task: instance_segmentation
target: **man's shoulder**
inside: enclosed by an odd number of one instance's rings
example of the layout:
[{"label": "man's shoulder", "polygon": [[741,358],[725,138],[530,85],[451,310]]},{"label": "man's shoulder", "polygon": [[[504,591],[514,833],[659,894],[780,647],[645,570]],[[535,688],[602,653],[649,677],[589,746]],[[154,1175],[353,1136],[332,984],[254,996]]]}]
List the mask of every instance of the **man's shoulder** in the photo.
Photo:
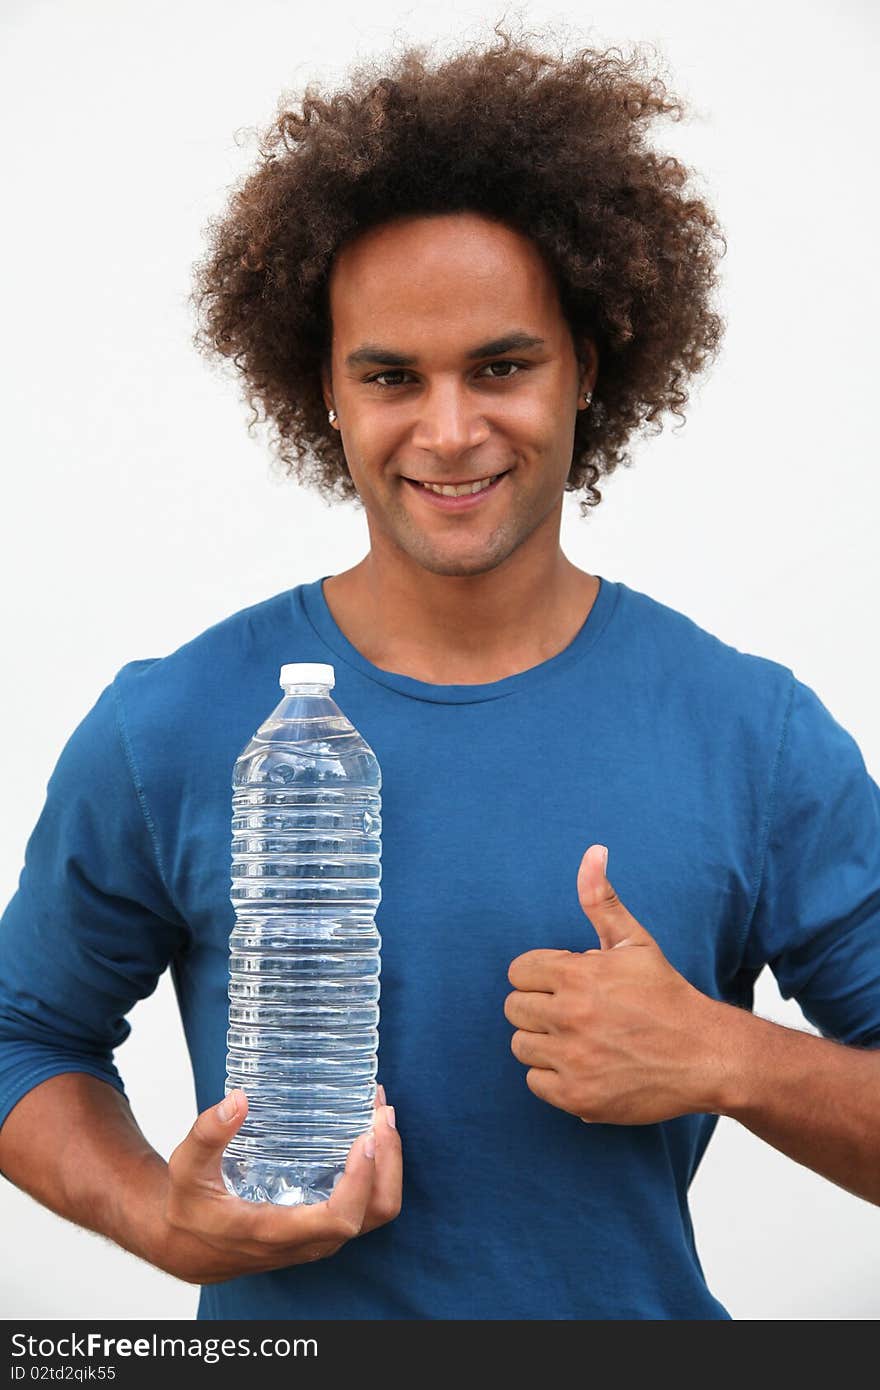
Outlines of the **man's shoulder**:
[{"label": "man's shoulder", "polygon": [[175,712],[185,715],[195,702],[209,703],[218,715],[225,706],[239,702],[245,689],[258,688],[262,707],[266,702],[266,690],[277,688],[278,671],[285,660],[297,660],[303,635],[298,626],[297,589],[288,589],[240,609],[215,622],[164,656],[132,659],[117,672],[112,684],[118,701],[128,718],[137,723],[170,719]]},{"label": "man's shoulder", "polygon": [[795,678],[791,668],[779,661],[738,647],[718,636],[686,613],[648,594],[620,583],[627,619],[625,630],[632,659],[668,690],[679,690],[686,698],[699,697],[702,702],[716,700],[718,708],[776,707],[788,699]]}]

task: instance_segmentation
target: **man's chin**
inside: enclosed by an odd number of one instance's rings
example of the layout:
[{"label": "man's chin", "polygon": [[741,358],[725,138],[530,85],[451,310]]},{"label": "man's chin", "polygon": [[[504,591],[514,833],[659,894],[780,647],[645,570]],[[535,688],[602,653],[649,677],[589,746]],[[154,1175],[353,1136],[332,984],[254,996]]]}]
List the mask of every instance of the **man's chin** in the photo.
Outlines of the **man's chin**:
[{"label": "man's chin", "polygon": [[499,566],[507,557],[510,550],[493,546],[478,553],[443,553],[433,547],[422,547],[409,545],[407,549],[409,555],[421,568],[432,574],[454,577],[474,576],[490,572]]},{"label": "man's chin", "polygon": [[480,563],[476,562],[470,563],[451,561],[447,563],[440,562],[429,565],[424,563],[421,567],[434,574],[451,577],[473,576],[489,572],[497,567],[497,563]]},{"label": "man's chin", "polygon": [[[407,556],[409,560],[429,573],[454,577],[475,576],[492,571],[502,564],[525,538],[513,525],[503,523],[487,529],[482,537],[450,534],[446,536],[434,535],[418,526],[407,516],[395,517],[382,517],[381,531],[384,535],[383,550],[390,544]],[[371,539],[375,545],[380,529],[379,525],[370,525]]]}]

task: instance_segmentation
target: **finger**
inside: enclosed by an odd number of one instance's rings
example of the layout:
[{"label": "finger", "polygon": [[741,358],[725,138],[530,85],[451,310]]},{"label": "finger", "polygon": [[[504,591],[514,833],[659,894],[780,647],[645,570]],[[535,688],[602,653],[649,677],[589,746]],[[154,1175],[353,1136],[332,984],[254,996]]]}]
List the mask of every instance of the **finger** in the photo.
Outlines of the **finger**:
[{"label": "finger", "polygon": [[524,1065],[552,1070],[556,1071],[557,1056],[553,1041],[547,1033],[534,1033],[518,1029],[512,1036],[510,1045],[513,1055]]},{"label": "finger", "polygon": [[200,1113],[187,1136],[172,1154],[169,1164],[176,1181],[188,1184],[208,1185],[225,1193],[226,1189],[221,1176],[220,1159],[225,1148],[240,1128],[247,1114],[248,1102],[244,1092],[236,1088],[226,1096],[222,1102]]},{"label": "finger", "polygon": [[363,1229],[364,1233],[395,1218],[401,1210],[402,1198],[402,1145],[396,1126],[396,1116],[393,1106],[385,1106],[377,1113],[374,1126],[376,1137],[376,1176]]},{"label": "finger", "polygon": [[353,1144],[349,1152],[344,1172],[333,1191],[328,1202],[328,1213],[351,1228],[353,1234],[358,1234],[363,1226],[376,1178],[376,1157],[377,1153],[376,1124],[375,1118],[373,1126]]},{"label": "finger", "polygon": [[544,1068],[533,1067],[526,1072],[526,1083],[531,1091],[540,1099],[555,1106],[560,1106],[560,1088],[559,1075],[556,1071]]},{"label": "finger", "polygon": [[508,979],[515,988],[527,991],[533,990],[550,992],[554,991],[561,961],[571,956],[573,952],[541,948],[530,951],[519,956],[511,963],[508,972]]},{"label": "finger", "polygon": [[338,1246],[359,1233],[363,1225],[375,1177],[375,1143],[372,1129],[359,1136],[349,1150],[345,1168],[328,1200],[324,1202],[287,1208],[263,1203],[254,1204],[254,1216],[250,1233],[255,1239],[274,1245],[291,1246],[294,1250],[303,1245],[330,1243]]},{"label": "finger", "polygon": [[590,846],[582,857],[577,876],[577,892],[582,909],[598,935],[602,950],[631,945],[657,945],[653,937],[622,903],[607,877],[606,869],[608,853],[606,846]]},{"label": "finger", "polygon": [[552,1027],[552,1008],[555,995],[538,992],[527,992],[516,990],[506,997],[504,1004],[504,1014],[508,1021],[516,1027],[539,1033],[551,1032]]}]

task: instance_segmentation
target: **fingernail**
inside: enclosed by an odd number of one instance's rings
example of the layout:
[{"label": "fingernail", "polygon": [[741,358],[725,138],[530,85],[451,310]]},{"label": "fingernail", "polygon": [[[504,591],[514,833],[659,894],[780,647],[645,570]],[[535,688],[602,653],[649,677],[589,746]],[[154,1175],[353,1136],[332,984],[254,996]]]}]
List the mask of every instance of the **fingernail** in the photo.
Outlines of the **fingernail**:
[{"label": "fingernail", "polygon": [[235,1115],[237,1111],[237,1104],[235,1094],[231,1093],[218,1105],[216,1113],[218,1118],[223,1122],[229,1122]]},{"label": "fingernail", "polygon": [[364,1146],[364,1150],[366,1157],[371,1159],[375,1157],[375,1151],[376,1147],[374,1130],[370,1129],[367,1134]]},{"label": "fingernail", "polygon": [[609,852],[608,848],[604,846],[600,846],[602,853],[602,870],[604,874],[607,869],[608,858]]},{"label": "fingernail", "polygon": [[396,1120],[394,1107],[390,1106],[386,1106],[385,1114],[387,1123],[392,1129],[396,1129]]},{"label": "fingernail", "polygon": [[386,1093],[383,1085],[379,1084],[376,1089],[377,1099],[377,1104],[381,1106],[386,1106]]}]

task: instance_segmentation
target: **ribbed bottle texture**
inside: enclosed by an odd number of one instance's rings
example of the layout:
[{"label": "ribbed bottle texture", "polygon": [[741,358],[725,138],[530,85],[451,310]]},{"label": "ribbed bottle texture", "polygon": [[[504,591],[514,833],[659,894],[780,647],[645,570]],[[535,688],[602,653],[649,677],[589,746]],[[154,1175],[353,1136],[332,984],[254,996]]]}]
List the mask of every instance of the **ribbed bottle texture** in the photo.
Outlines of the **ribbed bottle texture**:
[{"label": "ribbed bottle texture", "polygon": [[230,940],[226,1093],[239,1086],[248,1095],[248,1116],[222,1157],[222,1170],[227,1189],[244,1199],[294,1205],[326,1200],[342,1172],[351,1143],[371,1125],[377,1067],[380,939],[374,919],[381,897],[381,774],[375,755],[332,699],[333,667],[318,668],[324,679],[297,679],[297,667],[283,667],[285,697],[238,758],[233,773],[232,824],[232,898],[236,921]]}]

